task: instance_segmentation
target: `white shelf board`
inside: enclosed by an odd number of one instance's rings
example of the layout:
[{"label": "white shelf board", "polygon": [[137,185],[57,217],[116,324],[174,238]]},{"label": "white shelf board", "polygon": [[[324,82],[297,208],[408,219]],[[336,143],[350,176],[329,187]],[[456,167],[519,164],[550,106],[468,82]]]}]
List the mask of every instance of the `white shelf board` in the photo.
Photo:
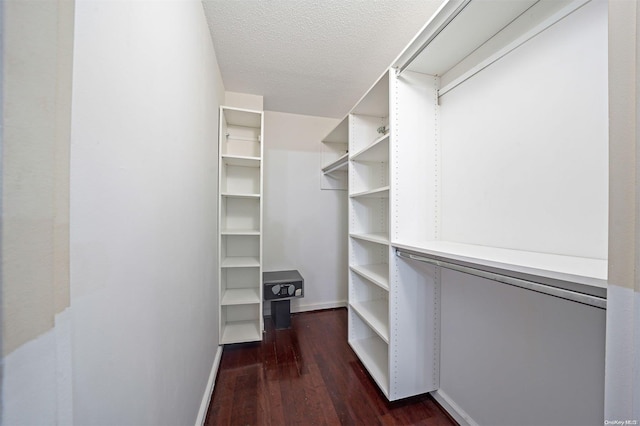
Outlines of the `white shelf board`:
[{"label": "white shelf board", "polygon": [[375,301],[354,302],[350,303],[351,307],[372,330],[376,332],[385,343],[389,344],[389,329],[388,306],[387,300],[373,300]]},{"label": "white shelf board", "polygon": [[369,190],[351,194],[350,197],[353,198],[389,198],[389,194],[390,186],[386,186]]},{"label": "white shelf board", "polygon": [[224,325],[221,340],[221,344],[228,344],[255,341],[261,341],[261,332],[258,320],[250,320],[248,321],[242,321],[228,322]]},{"label": "white shelf board", "polygon": [[322,142],[327,143],[341,143],[348,144],[348,115],[326,136],[322,140]]},{"label": "white shelf board", "polygon": [[336,160],[321,169],[324,174],[328,174],[338,172],[346,172],[348,169],[348,153],[346,153],[340,157]]},{"label": "white shelf board", "polygon": [[221,196],[229,198],[249,198],[258,199],[260,198],[260,194],[246,194],[234,193],[230,193],[224,192],[226,193],[221,193]]},{"label": "white shelf board", "polygon": [[389,162],[389,133],[381,136],[369,145],[365,147],[351,156],[351,161],[366,162]]},{"label": "white shelf board", "polygon": [[238,126],[243,127],[260,128],[262,123],[262,115],[261,111],[250,110],[246,109],[223,106],[223,112],[228,125]]},{"label": "white shelf board", "polygon": [[[444,73],[440,74],[442,78],[438,95],[442,96],[462,82],[498,60],[578,9],[591,0],[540,1],[530,0],[525,1],[532,5],[511,21],[497,33],[487,38],[484,43],[468,55],[457,55],[462,59]],[[467,18],[476,22],[489,21],[488,15],[497,15],[504,12],[507,19],[517,14],[507,12],[509,8],[501,7],[500,13],[495,10],[486,7],[488,2],[481,2],[475,1],[475,5],[482,5],[479,12],[471,12]],[[527,5],[523,1],[522,6]],[[462,23],[463,28],[467,25]]]},{"label": "white shelf board", "polygon": [[473,1],[469,3],[463,0],[450,0],[442,5],[440,9],[394,62],[393,67],[431,75],[443,76],[450,70],[470,58],[477,62],[506,47],[539,27],[546,28],[581,6],[589,0],[570,0],[548,1],[525,0],[514,2]]},{"label": "white shelf board", "polygon": [[385,233],[363,233],[361,234],[350,234],[351,237],[362,240],[376,243],[385,245],[389,245],[389,236]]},{"label": "white shelf board", "polygon": [[[413,71],[425,73],[432,75],[443,75],[457,63],[480,47],[485,41],[490,39],[537,1],[535,0],[523,0],[515,2],[497,2],[475,1],[470,2],[451,22],[447,23],[443,30],[437,34],[414,60],[408,68]],[[428,26],[424,32],[434,32],[438,30]],[[439,16],[431,24],[440,23]],[[462,34],[469,36],[460,36]]]},{"label": "white shelf board", "polygon": [[240,289],[229,289],[225,290],[222,296],[221,305],[231,305],[252,304],[261,303],[260,292],[258,288],[244,288]]},{"label": "white shelf board", "polygon": [[375,117],[389,117],[389,75],[390,71],[386,70],[366,93],[356,104],[351,111],[352,114],[363,115]]},{"label": "white shelf board", "polygon": [[385,290],[389,291],[389,264],[370,264],[368,265],[354,265],[350,266],[350,269],[359,275]]},{"label": "white shelf board", "polygon": [[227,257],[222,259],[220,267],[224,268],[228,268],[251,267],[260,267],[260,259],[257,257],[247,256],[249,257],[239,256],[237,257]]},{"label": "white shelf board", "polygon": [[388,345],[386,344],[376,336],[364,339],[356,340],[350,340],[349,343],[352,348],[382,391],[388,398],[389,392],[389,377],[388,354]]},{"label": "white shelf board", "polygon": [[[251,142],[259,143],[260,141],[260,137],[249,137],[237,136],[233,134],[228,133],[226,136],[228,140],[240,141]],[[226,153],[223,155],[237,155],[235,154],[230,154]]]},{"label": "white shelf board", "polygon": [[394,242],[393,246],[429,255],[461,262],[471,263],[481,267],[502,269],[523,274],[576,283],[594,287],[606,289],[607,285],[608,261],[603,259],[595,259],[508,249],[468,244],[446,241],[424,241],[422,242]]},{"label": "white shelf board", "polygon": [[221,231],[221,235],[242,235],[240,236],[249,235],[260,235],[260,231],[255,229],[225,229]]},{"label": "white shelf board", "polygon": [[261,160],[260,157],[239,156],[235,155],[222,155],[222,160],[224,164],[233,166],[248,167],[259,168],[261,164]]}]

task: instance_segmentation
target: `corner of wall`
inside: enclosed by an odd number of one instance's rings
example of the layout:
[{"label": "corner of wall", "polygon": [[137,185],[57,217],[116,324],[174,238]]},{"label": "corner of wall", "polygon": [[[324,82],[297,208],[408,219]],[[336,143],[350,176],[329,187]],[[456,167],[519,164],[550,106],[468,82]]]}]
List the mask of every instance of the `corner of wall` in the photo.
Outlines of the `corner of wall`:
[{"label": "corner of wall", "polygon": [[241,93],[225,91],[225,105],[238,108],[242,108],[263,111],[263,96]]}]

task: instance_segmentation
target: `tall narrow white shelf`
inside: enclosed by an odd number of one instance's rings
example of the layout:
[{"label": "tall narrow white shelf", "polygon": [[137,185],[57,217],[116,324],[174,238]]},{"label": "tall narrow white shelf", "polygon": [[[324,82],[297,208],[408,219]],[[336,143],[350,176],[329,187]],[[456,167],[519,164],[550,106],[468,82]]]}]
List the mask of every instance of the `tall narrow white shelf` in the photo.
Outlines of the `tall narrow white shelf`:
[{"label": "tall narrow white shelf", "polygon": [[380,139],[388,140],[387,132],[389,112],[388,92],[389,76],[385,74],[355,107],[349,116],[349,248],[349,343],[369,373],[386,396],[390,396],[389,347],[389,292],[388,279],[389,257],[389,183],[388,177],[389,145],[380,146]]},{"label": "tall narrow white shelf", "polygon": [[218,240],[220,257],[218,277],[219,286],[220,344],[229,344],[262,340],[263,321],[262,306],[262,251],[263,135],[263,112],[222,106],[220,110],[219,161],[219,233]]},{"label": "tall narrow white shelf", "polygon": [[321,156],[322,160],[321,171],[321,189],[346,190],[348,184],[347,175],[349,162],[348,145],[348,115],[326,136],[321,141],[322,145]]},{"label": "tall narrow white shelf", "polygon": [[392,70],[382,76],[352,110],[349,116],[349,266],[349,343],[369,373],[390,401],[437,389],[436,347],[430,343],[424,344],[425,330],[432,329],[437,319],[437,311],[423,301],[408,294],[421,295],[430,300],[433,307],[438,303],[434,295],[426,294],[424,288],[436,288],[421,285],[416,282],[401,282],[392,279],[391,273],[396,261],[390,242],[392,218],[394,211],[391,161],[394,149],[395,107],[389,94],[395,78]]}]

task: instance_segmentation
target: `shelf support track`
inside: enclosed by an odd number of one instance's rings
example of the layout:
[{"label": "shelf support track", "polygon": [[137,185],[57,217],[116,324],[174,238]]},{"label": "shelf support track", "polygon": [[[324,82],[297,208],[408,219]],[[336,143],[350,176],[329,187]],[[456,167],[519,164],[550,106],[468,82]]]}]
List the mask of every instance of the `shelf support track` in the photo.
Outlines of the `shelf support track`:
[{"label": "shelf support track", "polygon": [[529,290],[602,309],[606,309],[607,303],[607,299],[591,295],[551,286],[536,282],[513,277],[453,263],[423,256],[414,254],[400,249],[396,249],[396,255],[401,258],[418,261],[426,263],[443,268],[483,278]]}]

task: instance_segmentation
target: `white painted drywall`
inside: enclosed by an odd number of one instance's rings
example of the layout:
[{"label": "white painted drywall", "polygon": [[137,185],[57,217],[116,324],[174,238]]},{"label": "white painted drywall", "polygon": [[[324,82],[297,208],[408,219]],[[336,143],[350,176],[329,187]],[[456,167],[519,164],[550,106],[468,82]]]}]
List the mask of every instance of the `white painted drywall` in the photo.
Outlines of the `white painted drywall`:
[{"label": "white painted drywall", "polygon": [[[607,255],[608,204],[607,39],[607,3],[599,0],[587,4],[443,96],[440,103],[443,168],[442,239],[494,246],[605,259]],[[469,417],[470,423],[485,425],[601,425],[604,417],[606,311],[461,273],[443,270],[441,285],[441,371],[439,392]],[[463,152],[461,142],[473,141]],[[488,199],[501,199],[502,203],[486,203]],[[482,225],[499,223],[498,228]],[[487,181],[473,176],[491,177]]]},{"label": "white painted drywall", "polygon": [[42,2],[11,1],[3,2],[2,31],[3,35],[2,56],[3,125],[0,129],[2,144],[2,229],[0,233],[2,249],[2,263],[0,270],[2,285],[2,355],[8,354],[23,344],[50,330],[54,325],[54,316],[68,307],[68,206],[69,138],[71,114],[71,93],[73,16],[73,2],[66,0]]},{"label": "white painted drywall", "polygon": [[640,421],[640,334],[637,330],[640,326],[640,292],[617,285],[611,285],[608,289],[608,298],[606,348],[606,361],[605,408],[604,419],[609,422],[633,420]]},{"label": "white painted drywall", "polygon": [[226,91],[225,96],[224,105],[239,108],[261,111],[263,111],[263,105],[264,101],[263,96],[241,93],[232,92]]},{"label": "white painted drywall", "polygon": [[611,422],[633,420],[640,421],[640,280],[638,274],[640,263],[640,237],[638,223],[640,217],[638,167],[638,157],[640,150],[637,125],[640,112],[637,89],[640,85],[640,75],[637,71],[640,54],[640,9],[637,2],[623,1],[610,1],[609,6],[609,52],[610,170],[609,271],[605,384],[605,422]]},{"label": "white painted drywall", "polygon": [[2,263],[0,267],[1,301],[0,313],[2,329],[0,333],[0,351],[3,356],[0,366],[0,424],[13,426],[24,425],[71,424],[70,339],[69,314],[65,309],[69,305],[68,242],[69,162],[74,1],[67,0],[40,2],[12,0],[0,4],[0,29],[2,49],[0,64],[2,83],[0,90],[2,160],[1,243]]},{"label": "white painted drywall", "polygon": [[442,149],[442,190],[441,211],[443,240],[537,252],[602,259],[607,259],[608,199],[607,2],[598,0],[584,6],[441,97],[439,131]]},{"label": "white painted drywall", "polygon": [[52,329],[47,332],[31,340],[3,358],[2,397],[2,413],[0,424],[5,425],[48,425],[56,423],[57,388],[56,383],[56,331]]},{"label": "white painted drywall", "polygon": [[56,315],[54,328],[22,345],[4,357],[2,361],[2,394],[0,406],[0,425],[73,425],[72,412],[72,370],[70,316],[68,309]]},{"label": "white painted drywall", "polygon": [[[305,298],[292,300],[291,312],[320,309],[347,305],[347,191],[321,191],[320,173],[321,163],[321,139],[337,125],[339,120],[334,119],[265,111],[264,152],[264,192],[263,245],[264,271],[298,269],[305,280]],[[270,303],[265,303],[265,313],[270,313]]]},{"label": "white painted drywall", "polygon": [[76,5],[71,160],[71,301],[74,424],[138,424],[194,424],[217,350],[216,215],[218,106],[224,100],[224,88],[201,4],[198,0],[126,2],[78,0]]},{"label": "white painted drywall", "polygon": [[604,379],[606,311],[601,309],[449,270],[443,269],[441,277],[441,319],[440,392],[444,394],[467,414],[473,422],[482,425],[601,425],[604,414]]}]

